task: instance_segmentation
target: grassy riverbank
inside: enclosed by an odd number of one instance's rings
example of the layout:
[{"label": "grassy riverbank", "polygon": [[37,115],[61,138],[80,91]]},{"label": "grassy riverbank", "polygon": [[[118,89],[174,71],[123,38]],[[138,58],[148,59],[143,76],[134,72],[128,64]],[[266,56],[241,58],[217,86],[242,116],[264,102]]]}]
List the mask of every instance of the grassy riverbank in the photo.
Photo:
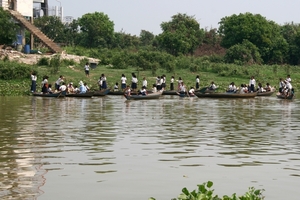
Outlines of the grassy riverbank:
[{"label": "grassy riverbank", "polygon": [[[299,83],[300,73],[298,66],[283,66],[275,65],[271,66],[265,65],[240,66],[238,65],[214,63],[207,63],[198,66],[197,72],[193,72],[189,69],[174,69],[172,73],[164,69],[150,70],[142,70],[137,67],[129,67],[125,69],[117,69],[110,65],[99,65],[90,71],[90,76],[86,78],[83,67],[86,60],[83,60],[79,63],[71,62],[71,66],[69,62],[60,62],[57,74],[49,73],[54,70],[47,66],[28,65],[28,68],[37,72],[38,74],[37,88],[40,92],[40,83],[44,75],[49,75],[49,82],[53,84],[58,79],[59,75],[64,75],[66,83],[73,82],[76,86],[81,80],[85,82],[93,89],[98,90],[97,81],[102,73],[106,74],[108,85],[109,87],[113,87],[116,82],[120,82],[121,74],[125,74],[129,83],[131,79],[131,73],[133,72],[137,74],[140,85],[144,76],[146,78],[150,87],[155,83],[156,76],[165,74],[167,78],[167,91],[169,88],[169,82],[172,75],[176,79],[181,76],[185,83],[188,87],[195,86],[195,79],[198,74],[200,77],[200,86],[203,87],[208,86],[212,80],[220,87],[220,91],[224,91],[232,80],[238,86],[243,83],[248,84],[250,76],[254,76],[257,83],[261,82],[264,86],[267,82],[278,88],[278,82],[279,78],[286,78],[287,74],[290,74],[292,79],[292,84],[296,91],[297,92],[300,87]],[[29,95],[31,82],[30,78],[30,74],[28,74],[28,78],[24,79],[4,80],[0,79],[0,96],[6,96]]]}]

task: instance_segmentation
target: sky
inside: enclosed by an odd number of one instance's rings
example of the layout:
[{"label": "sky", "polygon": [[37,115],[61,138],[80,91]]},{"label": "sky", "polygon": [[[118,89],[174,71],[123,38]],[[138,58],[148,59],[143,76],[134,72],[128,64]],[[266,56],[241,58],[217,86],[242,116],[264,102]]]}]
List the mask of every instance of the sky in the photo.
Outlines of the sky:
[{"label": "sky", "polygon": [[121,31],[133,35],[140,35],[141,30],[145,30],[157,35],[162,32],[160,25],[163,22],[171,21],[171,17],[179,13],[186,14],[190,16],[194,16],[199,23],[201,28],[211,29],[219,27],[218,23],[223,17],[243,13],[249,12],[253,14],[260,14],[268,20],[274,21],[278,24],[282,25],[289,22],[300,23],[300,17],[299,13],[300,5],[300,0],[215,0],[48,0],[49,6],[62,6],[64,16],[71,16],[76,19],[87,13],[102,12],[108,16],[110,20],[114,22],[114,29],[116,33]]}]

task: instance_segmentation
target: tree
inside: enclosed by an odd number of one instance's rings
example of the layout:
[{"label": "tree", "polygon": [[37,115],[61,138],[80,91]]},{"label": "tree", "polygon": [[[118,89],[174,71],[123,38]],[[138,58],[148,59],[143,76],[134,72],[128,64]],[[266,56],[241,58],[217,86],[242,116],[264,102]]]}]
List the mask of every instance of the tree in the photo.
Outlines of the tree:
[{"label": "tree", "polygon": [[157,36],[160,47],[173,55],[177,56],[181,54],[189,54],[187,53],[193,54],[196,48],[201,44],[204,34],[204,30],[200,29],[200,25],[193,16],[188,16],[185,14],[179,14],[172,16],[172,20],[168,22],[162,22],[161,26],[163,33]]},{"label": "tree", "polygon": [[12,44],[16,39],[16,33],[17,25],[12,21],[10,16],[8,12],[2,9],[4,8],[0,7],[0,44]]},{"label": "tree", "polygon": [[86,47],[109,47],[111,44],[113,40],[114,32],[114,22],[110,21],[108,16],[103,13],[96,12],[94,13],[89,13],[84,15],[80,18],[78,19],[82,36],[82,41],[81,45],[82,45]]},{"label": "tree", "polygon": [[114,38],[113,42],[112,47],[118,47],[123,49],[126,48],[134,47],[138,47],[140,43],[140,41],[138,37],[134,35],[135,36],[132,36],[123,32],[116,32],[118,33],[114,33]]},{"label": "tree", "polygon": [[150,32],[145,30],[141,30],[140,37],[141,44],[144,46],[152,45],[155,37],[154,34]]},{"label": "tree", "polygon": [[262,60],[257,47],[253,44],[247,40],[244,40],[242,44],[237,44],[230,47],[227,51],[224,57],[225,61],[229,63],[242,64],[259,64],[263,61]]},{"label": "tree", "polygon": [[65,26],[61,21],[59,17],[55,16],[43,16],[43,17],[35,19],[34,21],[34,25],[40,29],[44,34],[55,42],[60,43],[64,43],[66,38],[65,35]]},{"label": "tree", "polygon": [[280,26],[275,23],[276,22],[265,20],[267,19],[258,14],[254,15],[250,13],[246,13],[244,14],[234,15],[227,17],[221,19],[219,28],[219,32],[223,37],[221,44],[224,48],[229,48],[234,45],[241,44],[243,40],[247,40],[256,46],[259,50],[260,54],[265,63],[274,62],[282,62],[287,51],[288,45],[284,38],[280,33]]},{"label": "tree", "polygon": [[287,42],[289,46],[288,58],[288,63],[292,65],[296,65],[300,63],[300,24],[288,23],[282,26],[281,27],[281,33]]}]

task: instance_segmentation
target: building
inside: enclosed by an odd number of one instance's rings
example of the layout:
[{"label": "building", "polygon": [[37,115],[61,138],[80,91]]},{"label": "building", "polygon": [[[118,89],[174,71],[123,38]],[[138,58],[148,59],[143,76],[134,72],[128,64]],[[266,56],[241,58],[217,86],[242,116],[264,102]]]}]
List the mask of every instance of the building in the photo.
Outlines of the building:
[{"label": "building", "polygon": [[[15,21],[15,22],[19,24],[20,29],[16,32],[16,38],[18,38],[18,41],[23,41],[21,42],[23,43],[19,45],[24,45],[27,47],[32,48],[34,36],[41,40],[52,52],[62,52],[61,48],[50,39],[44,34],[36,27],[33,24],[33,7],[34,3],[41,4],[41,8],[43,8],[44,13],[48,15],[48,0],[0,0],[0,5],[4,10],[8,10],[10,14]],[[30,41],[25,41],[25,29],[27,29],[31,34]]]}]

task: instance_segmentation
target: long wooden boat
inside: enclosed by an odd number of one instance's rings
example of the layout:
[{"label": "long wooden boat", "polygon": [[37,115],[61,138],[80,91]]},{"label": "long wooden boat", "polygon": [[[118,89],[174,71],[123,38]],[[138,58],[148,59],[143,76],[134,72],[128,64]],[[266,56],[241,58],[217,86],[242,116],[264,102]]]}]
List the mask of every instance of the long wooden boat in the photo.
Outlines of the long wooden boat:
[{"label": "long wooden boat", "polygon": [[129,95],[131,96],[124,95],[127,100],[145,100],[154,99],[158,99],[162,94],[162,92],[155,92],[157,93],[152,93],[145,95]]},{"label": "long wooden boat", "polygon": [[278,92],[277,95],[276,93],[277,98],[282,99],[293,99],[295,96],[295,94],[289,95],[290,96],[286,96],[283,94]]},{"label": "long wooden boat", "polygon": [[76,97],[87,98],[91,98],[94,94],[94,92],[87,92],[85,93],[70,93],[66,94],[66,97]]},{"label": "long wooden boat", "polygon": [[175,90],[165,90],[167,91],[163,91],[162,95],[178,95],[178,92]]},{"label": "long wooden boat", "polygon": [[58,98],[62,98],[66,96],[66,93],[64,92],[59,92],[57,93],[49,93],[45,94],[41,93],[32,93],[33,96],[44,97],[51,97]]},{"label": "long wooden boat", "polygon": [[94,92],[93,96],[103,96],[107,95],[110,91],[110,89],[107,89],[103,90],[99,90]]},{"label": "long wooden boat", "polygon": [[[124,95],[124,92],[122,91],[111,91],[107,94],[110,95]],[[132,95],[138,95],[138,94],[137,90],[136,92],[131,92]],[[152,90],[147,90],[147,92],[148,94],[153,93]]]},{"label": "long wooden boat", "polygon": [[259,92],[258,91],[257,96],[269,96],[273,95],[274,91],[269,91],[267,92]]},{"label": "long wooden boat", "polygon": [[249,93],[239,94],[241,93],[203,93],[197,92],[195,93],[197,97],[202,98],[253,98],[257,96],[257,92]]}]

